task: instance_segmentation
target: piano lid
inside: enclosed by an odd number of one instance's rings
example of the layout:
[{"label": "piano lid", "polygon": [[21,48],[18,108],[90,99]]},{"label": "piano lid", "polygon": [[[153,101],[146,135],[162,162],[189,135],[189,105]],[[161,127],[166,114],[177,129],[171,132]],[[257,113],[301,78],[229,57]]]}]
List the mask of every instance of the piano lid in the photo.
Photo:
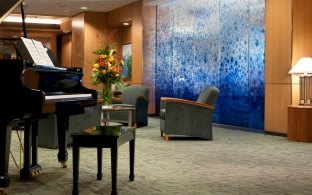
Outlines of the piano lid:
[{"label": "piano lid", "polygon": [[24,0],[2,0],[0,8],[0,24],[1,24],[3,20],[15,10],[17,6],[19,6],[22,2]]}]

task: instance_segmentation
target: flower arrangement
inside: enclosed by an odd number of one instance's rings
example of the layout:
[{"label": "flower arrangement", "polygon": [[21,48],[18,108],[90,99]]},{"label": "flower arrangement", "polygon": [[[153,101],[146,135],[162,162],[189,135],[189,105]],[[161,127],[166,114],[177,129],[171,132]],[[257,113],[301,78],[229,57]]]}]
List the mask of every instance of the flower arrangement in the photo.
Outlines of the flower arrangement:
[{"label": "flower arrangement", "polygon": [[110,82],[111,84],[114,83],[119,82],[121,79],[120,74],[121,76],[121,66],[123,65],[123,61],[115,57],[116,53],[116,49],[109,49],[109,47],[107,47],[103,49],[97,49],[99,50],[92,52],[97,55],[98,55],[97,59],[92,63],[92,70],[91,74],[92,82],[93,85],[97,85],[100,83],[105,83]]},{"label": "flower arrangement", "polygon": [[117,57],[117,53],[116,49],[111,49],[110,45],[106,43],[106,44],[103,48],[99,48],[99,49],[93,52],[93,54],[97,55],[97,57],[92,63],[91,78],[93,86],[94,85],[103,84],[103,92],[102,96],[104,104],[108,105],[112,103],[112,96],[111,85],[113,84],[121,81],[121,66],[124,64],[122,59],[118,56]]}]

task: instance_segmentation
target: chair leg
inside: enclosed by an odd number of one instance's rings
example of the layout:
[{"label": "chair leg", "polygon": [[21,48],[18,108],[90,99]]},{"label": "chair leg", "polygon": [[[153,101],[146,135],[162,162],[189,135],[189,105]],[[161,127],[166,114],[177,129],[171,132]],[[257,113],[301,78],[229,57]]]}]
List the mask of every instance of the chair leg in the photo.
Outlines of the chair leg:
[{"label": "chair leg", "polygon": [[163,137],[163,131],[161,129],[160,132],[161,137]]},{"label": "chair leg", "polygon": [[165,141],[169,141],[169,135],[167,134],[165,134],[165,138],[164,136]]}]

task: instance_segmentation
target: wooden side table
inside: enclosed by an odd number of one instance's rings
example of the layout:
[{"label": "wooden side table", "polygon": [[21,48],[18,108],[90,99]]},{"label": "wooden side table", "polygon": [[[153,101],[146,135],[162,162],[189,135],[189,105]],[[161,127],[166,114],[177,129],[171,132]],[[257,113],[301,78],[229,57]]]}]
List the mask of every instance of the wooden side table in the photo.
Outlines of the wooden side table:
[{"label": "wooden side table", "polygon": [[100,180],[102,179],[102,148],[111,148],[111,167],[112,189],[111,194],[113,195],[117,194],[117,173],[118,151],[118,147],[122,145],[127,142],[129,142],[130,170],[129,177],[130,181],[134,181],[134,167],[135,145],[135,127],[131,127],[119,125],[115,126],[111,125],[112,126],[100,126],[94,127],[87,129],[80,133],[72,134],[73,142],[73,147],[72,145],[73,153],[73,187],[72,194],[75,195],[79,192],[78,186],[79,174],[79,165],[80,147],[92,147],[97,148],[97,154],[98,168],[97,179]]},{"label": "wooden side table", "polygon": [[288,140],[292,141],[307,142],[312,142],[312,106],[307,106],[292,105],[288,106]]}]

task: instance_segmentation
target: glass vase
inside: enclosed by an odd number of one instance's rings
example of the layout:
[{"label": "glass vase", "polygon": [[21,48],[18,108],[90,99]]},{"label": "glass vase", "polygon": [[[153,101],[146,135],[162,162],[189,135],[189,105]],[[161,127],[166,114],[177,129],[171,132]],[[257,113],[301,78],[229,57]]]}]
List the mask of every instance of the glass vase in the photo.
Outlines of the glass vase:
[{"label": "glass vase", "polygon": [[111,82],[107,82],[103,83],[103,89],[102,93],[103,103],[104,106],[108,106],[112,104],[112,86]]}]

